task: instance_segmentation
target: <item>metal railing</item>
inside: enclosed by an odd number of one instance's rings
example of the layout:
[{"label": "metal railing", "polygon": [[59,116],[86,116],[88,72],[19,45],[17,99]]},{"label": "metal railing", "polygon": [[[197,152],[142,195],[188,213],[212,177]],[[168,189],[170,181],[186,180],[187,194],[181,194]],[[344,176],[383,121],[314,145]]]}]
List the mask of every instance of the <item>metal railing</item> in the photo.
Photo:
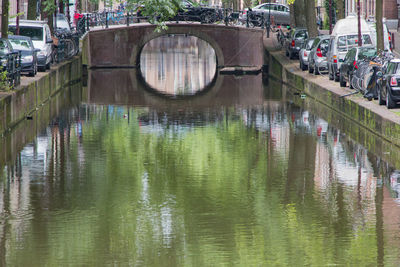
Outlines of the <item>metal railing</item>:
[{"label": "metal railing", "polygon": [[[224,24],[227,26],[239,25],[249,27],[256,27],[263,28],[269,25],[268,15],[265,15],[261,12],[247,11],[245,17],[239,15],[242,12],[235,12],[230,8],[208,8],[196,12],[180,12],[168,21],[179,23],[182,22],[190,23],[197,22],[204,24]],[[129,26],[135,23],[139,23],[145,21],[157,20],[157,17],[153,18],[146,17],[136,12],[129,12],[125,13],[119,12],[103,12],[99,13],[92,13],[86,15],[77,22],[77,32],[83,34],[90,29],[90,27],[100,26],[107,29],[110,25],[124,25]]]}]

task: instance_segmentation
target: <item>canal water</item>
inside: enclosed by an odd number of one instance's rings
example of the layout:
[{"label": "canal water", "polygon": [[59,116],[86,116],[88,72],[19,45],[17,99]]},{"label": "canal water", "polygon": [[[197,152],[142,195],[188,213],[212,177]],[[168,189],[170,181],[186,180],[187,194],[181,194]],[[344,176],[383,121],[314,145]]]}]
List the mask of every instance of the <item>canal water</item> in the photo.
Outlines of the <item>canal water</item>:
[{"label": "canal water", "polygon": [[143,70],[117,69],[89,71],[87,82],[64,89],[33,116],[1,139],[0,214],[0,266],[297,266],[397,266],[400,259],[400,170],[398,149],[336,114],[309,97],[303,96],[264,75],[241,76],[221,75],[208,67],[217,61],[208,46],[188,36],[172,36],[156,40],[144,50],[141,60]]}]

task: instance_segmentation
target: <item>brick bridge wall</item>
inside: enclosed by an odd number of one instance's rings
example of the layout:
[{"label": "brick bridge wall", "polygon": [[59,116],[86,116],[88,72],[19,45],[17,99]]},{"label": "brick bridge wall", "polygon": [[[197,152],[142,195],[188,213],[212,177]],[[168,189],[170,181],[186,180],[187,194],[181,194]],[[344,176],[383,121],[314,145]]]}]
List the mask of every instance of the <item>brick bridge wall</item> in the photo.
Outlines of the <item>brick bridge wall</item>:
[{"label": "brick bridge wall", "polygon": [[155,26],[150,24],[138,24],[128,27],[122,27],[105,29],[90,31],[83,40],[83,63],[91,67],[133,67],[138,66],[140,58],[140,53],[144,45],[150,40],[166,34],[187,34],[195,36],[206,41],[214,48],[217,58],[217,63],[219,68],[228,67],[262,67],[263,63],[263,46],[262,39],[263,31],[259,29],[254,29],[242,27],[235,27],[220,25],[190,24],[178,24],[172,23],[168,25],[168,30],[160,32],[155,32]]}]

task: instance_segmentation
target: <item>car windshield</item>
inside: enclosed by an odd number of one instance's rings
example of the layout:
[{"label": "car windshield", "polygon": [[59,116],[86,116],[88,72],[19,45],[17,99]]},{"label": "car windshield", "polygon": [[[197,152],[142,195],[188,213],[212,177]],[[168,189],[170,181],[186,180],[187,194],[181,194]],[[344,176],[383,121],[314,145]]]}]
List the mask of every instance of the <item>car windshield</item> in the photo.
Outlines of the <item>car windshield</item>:
[{"label": "car windshield", "polygon": [[368,58],[368,59],[373,57],[377,55],[377,50],[373,48],[368,48],[366,49],[360,49],[358,56],[358,59],[364,59]]},{"label": "car windshield", "polygon": [[32,49],[32,48],[29,41],[28,40],[14,39],[9,39],[10,42],[13,48],[17,50],[26,51],[31,51]]},{"label": "car windshield", "polygon": [[307,32],[305,31],[300,31],[296,33],[295,34],[295,39],[305,39],[309,36],[307,36]]},{"label": "car windshield", "polygon": [[57,28],[66,29],[70,30],[70,27],[68,23],[65,19],[59,18],[57,18]]},{"label": "car windshield", "polygon": [[[43,40],[43,28],[41,27],[34,27],[24,26],[20,26],[20,28],[19,35],[24,36],[31,37],[32,40]],[[13,34],[16,34],[16,26],[12,25],[14,26],[10,26],[9,29]]]},{"label": "car windshield", "polygon": [[9,51],[7,47],[6,42],[4,40],[0,40],[0,56],[3,56],[7,54],[8,52],[9,54]]},{"label": "car windshield", "polygon": [[[349,35],[345,36],[341,36],[338,38],[337,45],[339,51],[347,51],[349,48],[354,47],[358,45],[358,35]],[[370,36],[366,34],[363,34],[362,39],[363,39],[362,44],[364,45],[368,45],[372,44]]]},{"label": "car windshield", "polygon": [[310,39],[310,41],[309,39],[306,45],[306,49],[308,50],[311,50],[312,49],[312,45],[314,41],[314,39]]}]

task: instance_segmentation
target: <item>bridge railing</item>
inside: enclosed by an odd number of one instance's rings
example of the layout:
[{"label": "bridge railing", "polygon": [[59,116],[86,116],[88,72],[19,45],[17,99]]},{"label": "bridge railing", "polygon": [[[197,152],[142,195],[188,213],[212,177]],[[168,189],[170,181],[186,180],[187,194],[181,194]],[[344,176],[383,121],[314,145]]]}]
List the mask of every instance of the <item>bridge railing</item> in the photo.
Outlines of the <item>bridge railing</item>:
[{"label": "bridge railing", "polygon": [[[229,8],[206,8],[203,10],[199,9],[192,12],[180,12],[174,17],[169,20],[178,23],[183,22],[188,23],[217,24],[223,24],[227,26],[261,27],[262,28],[269,25],[268,21],[268,17],[260,13],[252,11],[247,11],[245,16],[241,16],[242,12],[235,12]],[[77,22],[77,30],[80,34],[84,34],[85,32],[90,30],[90,27],[100,26],[107,29],[110,25],[124,25],[128,26],[137,23],[146,22],[150,22],[152,21],[149,17],[143,16],[138,12],[129,12],[125,13],[121,12],[100,12],[96,13],[91,13],[86,15]],[[151,18],[155,20],[158,18]]]}]

